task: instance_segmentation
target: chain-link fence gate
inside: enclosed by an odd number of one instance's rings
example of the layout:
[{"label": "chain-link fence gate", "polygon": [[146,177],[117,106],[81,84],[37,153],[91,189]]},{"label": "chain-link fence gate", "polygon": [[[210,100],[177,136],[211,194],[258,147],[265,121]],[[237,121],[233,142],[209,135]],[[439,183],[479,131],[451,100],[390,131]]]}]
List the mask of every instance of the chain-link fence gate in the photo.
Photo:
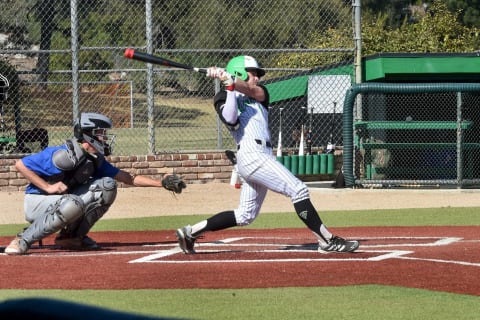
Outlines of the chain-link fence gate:
[{"label": "chain-link fence gate", "polygon": [[[343,151],[346,186],[361,185],[371,187],[380,187],[457,185],[458,187],[476,185],[480,184],[480,166],[477,161],[480,150],[479,131],[478,124],[480,115],[476,108],[480,101],[480,83],[365,83],[351,87],[346,97],[344,120],[344,147]],[[354,121],[353,114],[360,115]],[[357,97],[362,97],[359,104]]]},{"label": "chain-link fence gate", "polygon": [[282,144],[287,150],[298,148],[300,128],[312,130],[310,146],[321,149],[329,142],[342,144],[342,104],[339,100],[353,79],[352,65],[354,61],[353,1],[332,0],[291,1],[287,0],[186,0],[182,1],[72,0],[5,0],[0,15],[0,72],[8,81],[0,81],[1,101],[0,153],[4,155],[34,152],[48,144],[56,146],[72,136],[72,125],[79,112],[100,112],[112,118],[117,136],[114,153],[118,155],[151,154],[167,152],[232,148],[233,140],[218,120],[211,99],[221,85],[197,73],[124,59],[123,52],[129,47],[197,67],[224,66],[235,55],[252,55],[268,70],[263,82],[272,88],[272,110],[270,118],[273,143],[277,145],[277,133],[281,124],[284,133]]}]

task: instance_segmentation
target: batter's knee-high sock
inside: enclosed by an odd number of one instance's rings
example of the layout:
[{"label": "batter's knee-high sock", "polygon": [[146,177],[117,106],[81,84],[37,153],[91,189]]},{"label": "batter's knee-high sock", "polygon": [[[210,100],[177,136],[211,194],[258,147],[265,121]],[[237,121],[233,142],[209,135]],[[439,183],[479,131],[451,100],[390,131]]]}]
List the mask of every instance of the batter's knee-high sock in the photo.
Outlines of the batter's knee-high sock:
[{"label": "batter's knee-high sock", "polygon": [[305,199],[293,204],[297,214],[300,218],[306,225],[317,237],[319,241],[326,242],[334,236],[331,234],[323,223],[318,213],[309,199]]},{"label": "batter's knee-high sock", "polygon": [[226,229],[232,227],[237,226],[237,224],[233,210],[221,212],[215,215],[192,226],[192,236],[197,237],[201,234],[207,231],[216,231]]}]

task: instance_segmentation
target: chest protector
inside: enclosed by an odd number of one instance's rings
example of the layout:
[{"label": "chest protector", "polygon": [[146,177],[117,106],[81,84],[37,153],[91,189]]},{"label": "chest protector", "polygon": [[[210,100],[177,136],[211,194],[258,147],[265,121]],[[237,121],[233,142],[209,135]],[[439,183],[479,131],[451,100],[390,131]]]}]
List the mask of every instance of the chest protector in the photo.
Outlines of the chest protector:
[{"label": "chest protector", "polygon": [[66,140],[67,149],[61,149],[56,151],[52,158],[53,164],[63,172],[49,182],[56,182],[61,181],[71,189],[88,181],[99,167],[104,160],[104,157],[100,154],[93,155],[83,150],[77,140]]}]

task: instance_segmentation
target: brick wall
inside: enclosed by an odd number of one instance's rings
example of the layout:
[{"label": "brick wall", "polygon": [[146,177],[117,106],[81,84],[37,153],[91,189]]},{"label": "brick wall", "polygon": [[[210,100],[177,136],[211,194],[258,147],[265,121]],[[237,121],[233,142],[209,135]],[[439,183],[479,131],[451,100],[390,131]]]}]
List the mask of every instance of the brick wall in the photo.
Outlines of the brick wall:
[{"label": "brick wall", "polygon": [[[158,179],[165,173],[169,173],[174,172],[182,176],[188,184],[197,184],[213,182],[222,182],[229,183],[232,169],[232,165],[223,152],[207,152],[203,153],[182,153],[140,156],[112,156],[107,159],[115,166],[123,170],[139,175],[145,175]],[[15,191],[24,190],[27,184],[27,180],[15,169],[15,163],[18,158],[4,158],[0,160],[0,191]],[[313,176],[299,177],[303,180],[329,180],[333,178],[332,175],[318,175]],[[336,168],[341,167],[341,157],[336,157]],[[130,186],[120,184],[120,187],[128,187]]]},{"label": "brick wall", "polygon": [[26,179],[22,175],[18,173],[14,166],[17,159],[0,159],[0,191],[17,191],[22,189],[26,184]]},{"label": "brick wall", "polygon": [[187,183],[227,182],[229,183],[232,169],[232,165],[223,152],[209,152],[205,153],[181,153],[157,155],[137,156],[113,156],[108,158],[113,165],[123,170],[140,175],[145,175],[159,179],[163,174],[174,172],[182,176]]}]

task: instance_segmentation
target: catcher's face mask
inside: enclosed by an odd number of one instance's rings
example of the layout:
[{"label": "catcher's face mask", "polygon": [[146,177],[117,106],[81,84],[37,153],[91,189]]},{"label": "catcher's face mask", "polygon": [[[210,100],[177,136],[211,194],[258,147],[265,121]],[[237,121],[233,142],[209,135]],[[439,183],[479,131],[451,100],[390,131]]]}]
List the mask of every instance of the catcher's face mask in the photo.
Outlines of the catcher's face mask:
[{"label": "catcher's face mask", "polygon": [[115,136],[116,135],[107,134],[107,129],[112,128],[112,122],[110,118],[101,114],[89,112],[81,114],[80,120],[75,123],[74,130],[74,134],[79,142],[88,142],[97,152],[107,156],[112,154]]},{"label": "catcher's face mask", "polygon": [[112,134],[108,134],[106,129],[102,128],[92,129],[90,134],[90,132],[84,132],[84,136],[85,140],[91,145],[100,153],[106,156],[108,156],[112,154],[116,136]]}]

